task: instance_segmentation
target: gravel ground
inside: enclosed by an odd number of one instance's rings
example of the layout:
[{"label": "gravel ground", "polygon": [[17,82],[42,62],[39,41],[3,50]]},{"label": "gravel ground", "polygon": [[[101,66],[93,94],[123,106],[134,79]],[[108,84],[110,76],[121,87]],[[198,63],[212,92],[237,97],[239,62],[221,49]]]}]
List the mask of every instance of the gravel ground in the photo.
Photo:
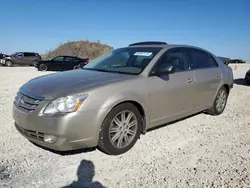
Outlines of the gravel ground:
[{"label": "gravel ground", "polygon": [[15,93],[21,85],[32,78],[46,73],[37,72],[33,67],[11,67],[13,68],[0,67],[0,144],[0,187],[29,187],[27,188],[44,187],[49,188],[69,186],[74,187],[127,187],[207,187],[250,187],[250,87],[244,85],[242,79],[246,71],[250,68],[250,64],[246,65],[239,65],[238,70],[234,70],[234,75],[236,83],[229,97],[227,106],[223,114],[216,117],[204,114],[200,114],[178,122],[149,132],[141,138],[131,150],[123,155],[119,156],[109,156],[97,150],[85,150],[78,153],[67,155],[62,155],[50,152],[34,145],[21,136],[15,129],[13,125],[12,113],[12,103]]}]

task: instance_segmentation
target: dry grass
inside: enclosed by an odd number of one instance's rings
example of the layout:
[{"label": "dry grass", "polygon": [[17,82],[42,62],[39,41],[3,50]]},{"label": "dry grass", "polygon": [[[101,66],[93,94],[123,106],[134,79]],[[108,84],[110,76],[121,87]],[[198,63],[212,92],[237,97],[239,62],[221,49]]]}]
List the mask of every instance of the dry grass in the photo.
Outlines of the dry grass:
[{"label": "dry grass", "polygon": [[88,57],[89,59],[93,59],[113,49],[114,48],[105,44],[101,44],[98,40],[98,42],[82,41],[75,41],[73,42],[68,42],[63,44],[59,46],[54,50],[49,52],[45,55],[44,54],[43,59],[50,59],[57,56],[62,55],[76,56],[83,57]]}]

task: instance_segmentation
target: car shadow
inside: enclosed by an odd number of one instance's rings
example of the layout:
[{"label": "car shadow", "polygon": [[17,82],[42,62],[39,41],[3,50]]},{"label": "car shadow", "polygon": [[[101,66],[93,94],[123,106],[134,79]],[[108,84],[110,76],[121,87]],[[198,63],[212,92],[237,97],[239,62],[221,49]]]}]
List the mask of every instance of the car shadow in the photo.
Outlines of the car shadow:
[{"label": "car shadow", "polygon": [[75,155],[78,154],[91,152],[96,150],[97,149],[96,147],[81,149],[74,150],[64,151],[58,151],[48,148],[45,147],[37,144],[31,141],[30,141],[31,143],[40,148],[53,153],[56,154],[63,156],[71,155]]},{"label": "car shadow", "polygon": [[238,85],[242,85],[247,86],[247,84],[244,78],[237,78],[239,79],[234,79],[234,83]]},{"label": "car shadow", "polygon": [[93,178],[95,174],[95,168],[93,162],[88,160],[82,160],[78,168],[77,173],[78,180],[77,181],[73,181],[72,183],[60,188],[75,188],[86,187],[100,188],[104,188],[104,187],[101,183],[97,181],[93,182]]},{"label": "car shadow", "polygon": [[174,124],[178,122],[181,122],[182,121],[198,115],[203,113],[204,114],[209,114],[205,111],[201,111],[203,112],[199,112],[195,114],[193,114],[191,115],[177,120],[169,122],[169,123],[162,124],[152,128],[148,129],[147,132],[153,131],[161,128],[167,126]]}]

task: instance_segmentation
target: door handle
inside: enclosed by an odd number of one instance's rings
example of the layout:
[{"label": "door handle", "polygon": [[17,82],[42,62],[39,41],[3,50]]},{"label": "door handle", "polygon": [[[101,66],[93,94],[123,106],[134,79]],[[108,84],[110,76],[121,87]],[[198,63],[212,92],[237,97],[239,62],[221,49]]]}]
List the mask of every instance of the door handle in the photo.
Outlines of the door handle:
[{"label": "door handle", "polygon": [[220,78],[220,74],[216,74],[216,78]]},{"label": "door handle", "polygon": [[189,79],[185,82],[189,83],[193,83],[193,79],[191,78],[187,78]]}]

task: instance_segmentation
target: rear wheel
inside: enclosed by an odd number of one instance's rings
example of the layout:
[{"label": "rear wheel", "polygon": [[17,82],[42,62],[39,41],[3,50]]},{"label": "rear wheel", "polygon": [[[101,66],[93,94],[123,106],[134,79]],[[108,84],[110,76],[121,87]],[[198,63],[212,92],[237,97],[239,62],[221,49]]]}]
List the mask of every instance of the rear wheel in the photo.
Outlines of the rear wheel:
[{"label": "rear wheel", "polygon": [[126,152],[132,148],[136,142],[139,137],[142,124],[140,112],[138,110],[133,104],[129,103],[124,103],[113,108],[104,121],[101,128],[99,136],[99,141],[98,145],[99,149],[110,155],[118,155]]},{"label": "rear wheel", "polygon": [[214,115],[220,115],[224,110],[226,106],[228,95],[228,93],[225,87],[223,86],[218,92],[214,101],[213,106],[209,109],[207,111],[209,114]]},{"label": "rear wheel", "polygon": [[12,67],[13,66],[13,62],[9,60],[6,60],[5,65],[8,67]]},{"label": "rear wheel", "polygon": [[40,64],[39,66],[39,70],[42,71],[47,71],[48,69],[47,65],[45,64]]},{"label": "rear wheel", "polygon": [[81,66],[77,65],[72,68],[74,69],[79,69],[80,67]]}]

